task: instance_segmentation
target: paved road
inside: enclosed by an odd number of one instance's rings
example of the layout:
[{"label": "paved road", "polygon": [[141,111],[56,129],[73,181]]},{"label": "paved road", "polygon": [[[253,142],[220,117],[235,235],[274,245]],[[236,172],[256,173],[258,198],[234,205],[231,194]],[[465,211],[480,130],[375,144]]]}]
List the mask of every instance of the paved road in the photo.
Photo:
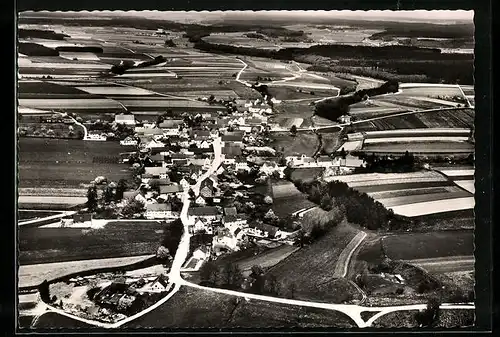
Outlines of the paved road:
[{"label": "paved road", "polygon": [[341,278],[345,277],[347,274],[349,264],[352,256],[355,250],[356,250],[366,237],[367,235],[365,232],[361,231],[349,242],[339,256],[334,273],[334,277]]},{"label": "paved road", "polygon": [[60,214],[54,215],[42,218],[31,220],[26,221],[18,222],[18,226],[33,225],[39,224],[41,225],[48,221],[58,219],[75,214],[76,214],[76,211],[65,211],[67,212],[63,212]]}]

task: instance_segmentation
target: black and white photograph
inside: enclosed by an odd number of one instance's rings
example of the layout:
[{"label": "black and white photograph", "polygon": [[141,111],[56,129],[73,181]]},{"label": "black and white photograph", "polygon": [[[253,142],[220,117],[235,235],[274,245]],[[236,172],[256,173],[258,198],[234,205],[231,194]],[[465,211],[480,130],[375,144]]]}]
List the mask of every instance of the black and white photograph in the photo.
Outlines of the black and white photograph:
[{"label": "black and white photograph", "polygon": [[33,333],[40,329],[161,329],[165,331],[300,328],[358,329],[363,328],[470,328],[475,326],[475,159],[474,10],[399,11],[106,11],[21,11],[17,19],[17,271],[17,328]]}]

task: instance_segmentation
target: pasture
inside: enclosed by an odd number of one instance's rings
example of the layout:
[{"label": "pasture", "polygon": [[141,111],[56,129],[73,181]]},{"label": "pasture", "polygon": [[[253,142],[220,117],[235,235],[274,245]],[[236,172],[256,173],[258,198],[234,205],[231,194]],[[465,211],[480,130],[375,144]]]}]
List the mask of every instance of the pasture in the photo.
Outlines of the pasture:
[{"label": "pasture", "polygon": [[81,188],[83,184],[87,184],[98,176],[104,176],[113,181],[130,178],[131,174],[126,164],[119,164],[119,154],[123,149],[118,142],[96,142],[77,140],[45,139],[36,138],[19,138],[19,187],[50,188]]},{"label": "pasture", "polygon": [[291,156],[304,154],[308,156],[312,156],[315,152],[319,144],[317,137],[313,132],[303,132],[299,133],[295,136],[293,136],[288,132],[283,132],[281,133],[273,133],[271,146],[278,151],[282,151],[284,156]]},{"label": "pasture", "polygon": [[389,235],[382,239],[384,250],[388,257],[394,260],[405,260],[428,259],[462,256],[472,256],[474,253],[474,235],[473,231],[448,231],[438,232],[416,233],[405,233]]},{"label": "pasture", "polygon": [[304,247],[294,253],[287,259],[279,263],[268,271],[269,274],[275,275],[285,289],[288,289],[293,282],[296,287],[296,299],[311,300],[323,302],[336,302],[339,298],[338,290],[330,288],[331,282],[335,281],[334,273],[338,259],[343,250],[359,231],[349,224],[342,222],[312,244]]},{"label": "pasture", "polygon": [[21,228],[18,235],[19,239],[19,263],[23,265],[80,260],[111,258],[155,254],[162,238],[157,232],[165,228],[165,223],[151,223],[145,224],[139,222],[125,225],[107,226],[101,229],[59,228]]},{"label": "pasture", "polygon": [[145,260],[151,257],[152,253],[147,255],[137,256],[128,256],[117,258],[109,258],[61,262],[54,262],[26,265],[20,265],[18,273],[19,280],[18,287],[24,287],[36,286],[45,280],[49,280],[64,276],[69,274],[96,268],[115,267],[124,266]]},{"label": "pasture", "polygon": [[124,325],[125,328],[138,328],[146,326],[150,328],[202,328],[209,329],[234,328],[301,327],[319,326],[326,327],[332,326],[353,327],[354,323],[347,317],[341,313],[334,311],[281,304],[256,300],[247,301],[243,298],[212,292],[205,290],[184,287],[168,301],[156,309]]}]

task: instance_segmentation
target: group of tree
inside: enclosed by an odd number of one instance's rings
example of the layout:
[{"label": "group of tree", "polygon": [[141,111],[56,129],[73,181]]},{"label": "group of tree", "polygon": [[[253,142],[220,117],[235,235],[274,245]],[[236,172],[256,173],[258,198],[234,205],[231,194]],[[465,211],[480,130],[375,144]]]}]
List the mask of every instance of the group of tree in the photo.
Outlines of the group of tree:
[{"label": "group of tree", "polygon": [[215,287],[217,287],[234,290],[238,290],[242,287],[244,279],[242,272],[236,263],[226,263],[222,265],[218,264],[213,261],[207,261],[200,269],[200,279],[202,285],[209,285]]},{"label": "group of tree", "polygon": [[163,233],[163,237],[161,241],[161,246],[167,248],[171,256],[174,256],[176,253],[182,236],[184,231],[184,227],[180,219],[177,219],[172,222],[166,224]]},{"label": "group of tree", "polygon": [[365,161],[365,167],[361,168],[357,168],[356,171],[360,173],[365,172],[392,173],[408,172],[412,172],[420,169],[421,167],[419,161],[415,158],[413,154],[408,151],[407,150],[403,156],[395,156],[391,157],[385,156],[378,156],[374,154],[364,155],[366,154],[361,154],[359,157]]},{"label": "group of tree", "polygon": [[361,225],[371,230],[382,229],[388,229],[391,223],[397,220],[392,211],[385,208],[382,204],[366,194],[349,187],[346,183],[338,181],[332,181],[327,183],[316,180],[311,182],[303,182],[299,180],[295,182],[296,187],[302,192],[308,194],[309,199],[327,210],[331,210],[331,207],[338,207],[345,214],[347,221]]}]

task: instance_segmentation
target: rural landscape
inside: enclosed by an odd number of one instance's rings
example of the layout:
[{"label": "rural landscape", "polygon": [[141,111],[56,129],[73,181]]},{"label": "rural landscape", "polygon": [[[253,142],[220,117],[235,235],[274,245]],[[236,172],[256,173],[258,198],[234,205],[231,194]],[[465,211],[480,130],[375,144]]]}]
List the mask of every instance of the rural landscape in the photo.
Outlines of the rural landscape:
[{"label": "rural landscape", "polygon": [[187,329],[227,331],[234,329],[404,328],[473,329],[475,320],[474,219],[475,170],[474,35],[473,11],[364,12],[250,12],[41,12],[19,12],[18,25],[17,133],[18,171],[17,230],[18,252],[18,331],[67,328],[120,329],[154,328],[172,331]]}]

